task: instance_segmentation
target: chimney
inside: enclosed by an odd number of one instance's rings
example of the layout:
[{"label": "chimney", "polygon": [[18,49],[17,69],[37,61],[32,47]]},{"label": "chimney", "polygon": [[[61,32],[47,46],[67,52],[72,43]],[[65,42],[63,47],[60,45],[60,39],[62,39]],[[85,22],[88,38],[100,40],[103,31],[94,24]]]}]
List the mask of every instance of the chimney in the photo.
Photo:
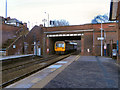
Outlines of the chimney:
[{"label": "chimney", "polygon": [[41,27],[43,27],[43,24],[38,25]]}]

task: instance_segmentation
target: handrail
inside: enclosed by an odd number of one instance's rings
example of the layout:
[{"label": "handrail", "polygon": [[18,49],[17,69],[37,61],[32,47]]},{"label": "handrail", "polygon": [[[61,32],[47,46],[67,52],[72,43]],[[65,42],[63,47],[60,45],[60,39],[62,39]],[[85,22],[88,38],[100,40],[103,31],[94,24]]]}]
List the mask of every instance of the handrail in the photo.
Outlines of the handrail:
[{"label": "handrail", "polygon": [[19,39],[24,35],[20,35],[15,41],[6,48],[6,50],[10,48],[18,39]]}]

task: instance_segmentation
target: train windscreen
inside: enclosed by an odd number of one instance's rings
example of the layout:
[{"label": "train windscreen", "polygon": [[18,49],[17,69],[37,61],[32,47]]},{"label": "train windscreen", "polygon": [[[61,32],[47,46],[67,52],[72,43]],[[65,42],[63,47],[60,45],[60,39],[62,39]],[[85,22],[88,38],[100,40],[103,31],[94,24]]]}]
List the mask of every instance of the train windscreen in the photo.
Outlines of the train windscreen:
[{"label": "train windscreen", "polygon": [[57,42],[56,47],[63,47],[64,49],[64,44],[62,43],[58,43]]}]

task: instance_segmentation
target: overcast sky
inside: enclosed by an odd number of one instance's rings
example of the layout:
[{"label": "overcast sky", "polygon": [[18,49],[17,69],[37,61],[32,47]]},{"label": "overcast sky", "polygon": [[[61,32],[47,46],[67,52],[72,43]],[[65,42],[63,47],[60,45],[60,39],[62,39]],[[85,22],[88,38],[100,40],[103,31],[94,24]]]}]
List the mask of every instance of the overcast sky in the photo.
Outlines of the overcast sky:
[{"label": "overcast sky", "polygon": [[[50,20],[54,20],[54,19],[58,20],[60,19],[64,19],[68,21],[69,21],[70,25],[78,25],[88,23],[90,23],[93,18],[97,15],[102,14],[100,15],[107,14],[109,15],[110,7],[110,0],[7,0],[8,2],[8,16],[10,16],[12,18],[16,18],[21,21],[23,22],[27,22],[27,24],[29,20],[30,22],[30,26],[34,26],[36,24],[38,25],[43,23],[42,21],[45,17],[47,20],[47,14],[43,13],[45,12],[49,13]],[[0,0],[0,16],[4,16],[5,18],[5,0]]]}]

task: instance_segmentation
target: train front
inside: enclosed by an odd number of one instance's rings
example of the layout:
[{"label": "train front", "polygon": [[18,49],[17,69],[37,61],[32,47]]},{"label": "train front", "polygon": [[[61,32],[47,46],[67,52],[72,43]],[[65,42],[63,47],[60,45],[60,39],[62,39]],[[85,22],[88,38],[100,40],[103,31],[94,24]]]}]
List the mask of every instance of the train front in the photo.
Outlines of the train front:
[{"label": "train front", "polygon": [[56,54],[65,54],[65,42],[63,41],[58,41],[56,42],[55,43],[55,50]]}]

